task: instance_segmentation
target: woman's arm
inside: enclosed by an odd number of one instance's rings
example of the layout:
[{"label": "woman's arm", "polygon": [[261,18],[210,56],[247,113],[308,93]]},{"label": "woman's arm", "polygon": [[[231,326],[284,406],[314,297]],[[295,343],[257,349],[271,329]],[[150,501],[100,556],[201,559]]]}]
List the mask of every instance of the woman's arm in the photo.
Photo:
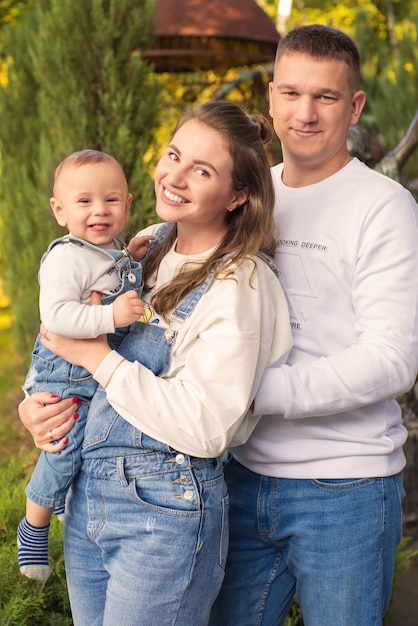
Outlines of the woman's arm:
[{"label": "woman's arm", "polygon": [[111,351],[111,349],[108,344],[106,334],[93,339],[75,339],[68,337],[59,336],[47,330],[43,324],[41,324],[41,334],[40,339],[42,344],[49,350],[71,363],[85,368],[93,375],[100,364]]}]

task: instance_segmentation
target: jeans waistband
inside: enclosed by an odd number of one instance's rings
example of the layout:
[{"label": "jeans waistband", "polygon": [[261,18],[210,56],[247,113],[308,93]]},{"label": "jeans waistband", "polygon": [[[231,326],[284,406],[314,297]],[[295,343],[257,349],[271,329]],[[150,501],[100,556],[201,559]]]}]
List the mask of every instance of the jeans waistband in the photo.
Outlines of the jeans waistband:
[{"label": "jeans waistband", "polygon": [[118,480],[122,469],[125,476],[128,478],[146,474],[157,474],[166,473],[171,471],[176,472],[180,469],[186,469],[192,467],[212,466],[216,468],[223,466],[220,457],[212,458],[200,458],[176,452],[170,453],[155,452],[151,451],[138,454],[105,458],[88,458],[83,459],[81,469],[85,474],[98,476],[98,477]]}]

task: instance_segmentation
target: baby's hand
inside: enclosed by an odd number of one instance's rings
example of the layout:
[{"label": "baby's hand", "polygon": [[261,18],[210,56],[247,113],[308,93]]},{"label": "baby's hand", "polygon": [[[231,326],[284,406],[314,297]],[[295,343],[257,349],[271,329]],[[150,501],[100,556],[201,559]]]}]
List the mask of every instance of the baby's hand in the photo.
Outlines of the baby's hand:
[{"label": "baby's hand", "polygon": [[130,290],[117,297],[113,303],[113,316],[115,329],[129,325],[134,322],[145,313],[145,308],[142,300],[139,297],[135,290]]},{"label": "baby's hand", "polygon": [[156,238],[152,236],[136,236],[131,239],[129,243],[128,248],[134,260],[139,261],[145,256],[148,250],[151,241]]}]

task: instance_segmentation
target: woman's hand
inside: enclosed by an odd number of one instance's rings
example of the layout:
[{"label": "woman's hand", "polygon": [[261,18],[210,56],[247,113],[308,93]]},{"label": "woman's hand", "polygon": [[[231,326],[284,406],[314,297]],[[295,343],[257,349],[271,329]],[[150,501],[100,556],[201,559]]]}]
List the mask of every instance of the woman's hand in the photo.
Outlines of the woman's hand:
[{"label": "woman's hand", "polygon": [[93,375],[97,368],[111,350],[108,344],[106,334],[93,339],[75,339],[68,337],[63,337],[55,334],[49,331],[41,323],[41,342],[43,346],[72,364],[81,366],[88,370]]},{"label": "woman's hand", "polygon": [[18,408],[19,416],[23,424],[31,434],[37,447],[48,452],[57,452],[62,450],[69,441],[65,436],[73,426],[78,416],[77,409],[80,402],[77,398],[69,398],[61,401],[58,396],[50,394],[49,392],[36,392],[21,402]]}]

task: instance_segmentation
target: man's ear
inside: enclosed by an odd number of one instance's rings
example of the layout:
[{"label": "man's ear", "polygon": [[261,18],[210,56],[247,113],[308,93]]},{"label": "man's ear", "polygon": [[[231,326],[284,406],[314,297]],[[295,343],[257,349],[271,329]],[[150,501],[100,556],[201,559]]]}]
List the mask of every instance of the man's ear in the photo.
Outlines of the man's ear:
[{"label": "man's ear", "polygon": [[357,125],[366,102],[366,93],[362,90],[357,90],[354,94],[352,102],[351,125]]},{"label": "man's ear", "polygon": [[50,200],[50,205],[53,212],[56,220],[59,225],[63,227],[67,226],[66,225],[66,220],[61,206],[57,199],[55,197],[51,197]]},{"label": "man's ear", "polygon": [[250,192],[248,187],[243,188],[243,189],[236,192],[233,198],[226,208],[230,212],[243,205],[248,199],[250,195]]}]

